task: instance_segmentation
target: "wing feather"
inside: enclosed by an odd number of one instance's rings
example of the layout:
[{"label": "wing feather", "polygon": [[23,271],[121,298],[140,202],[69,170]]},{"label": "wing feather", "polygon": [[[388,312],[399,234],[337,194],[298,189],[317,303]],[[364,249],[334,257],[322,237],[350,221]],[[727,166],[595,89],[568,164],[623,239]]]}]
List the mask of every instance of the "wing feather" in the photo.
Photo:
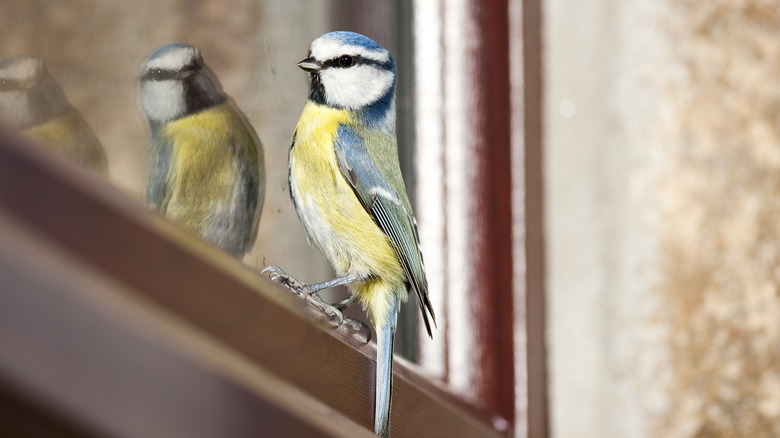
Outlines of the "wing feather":
[{"label": "wing feather", "polygon": [[165,214],[167,206],[167,176],[170,170],[172,155],[172,144],[159,136],[159,129],[152,127],[153,132],[152,153],[147,185],[146,200],[148,206]]},{"label": "wing feather", "polygon": [[[428,335],[432,336],[431,321],[435,325],[435,315],[428,296],[428,288],[422,255],[419,246],[419,238],[416,223],[409,208],[396,157],[395,165],[383,166],[384,172],[382,172],[369,152],[364,137],[350,127],[343,125],[338,130],[338,137],[334,151],[340,171],[348,183],[352,186],[362,205],[392,242],[410,286],[415,291]],[[393,187],[392,182],[401,181],[400,187]]]}]

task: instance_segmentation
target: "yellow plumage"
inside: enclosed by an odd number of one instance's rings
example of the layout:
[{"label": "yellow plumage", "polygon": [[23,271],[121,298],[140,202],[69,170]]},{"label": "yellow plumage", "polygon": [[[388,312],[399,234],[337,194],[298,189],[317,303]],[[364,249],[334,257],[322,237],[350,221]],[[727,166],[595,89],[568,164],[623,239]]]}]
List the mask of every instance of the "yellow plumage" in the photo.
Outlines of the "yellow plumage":
[{"label": "yellow plumage", "polygon": [[389,237],[383,232],[365,209],[349,184],[340,172],[334,150],[339,125],[356,126],[355,120],[349,112],[308,101],[304,107],[296,132],[293,146],[290,151],[290,176],[291,188],[300,216],[306,227],[310,240],[321,249],[333,266],[339,276],[353,275],[360,280],[348,286],[359,300],[376,326],[383,326],[389,310],[393,293],[406,300],[405,275]]},{"label": "yellow plumage", "polygon": [[67,157],[77,163],[104,173],[107,172],[107,163],[105,151],[86,122],[76,109],[70,109],[62,115],[51,120],[31,127],[23,131],[25,135],[46,145],[51,149]]},{"label": "yellow plumage", "polygon": [[160,143],[171,143],[171,166],[166,178],[166,195],[160,207],[166,217],[199,234],[204,234],[213,212],[230,208],[235,196],[237,175],[243,159],[258,166],[258,152],[255,146],[260,144],[252,128],[247,129],[245,118],[229,99],[224,103],[192,115],[165,124],[160,133]]}]

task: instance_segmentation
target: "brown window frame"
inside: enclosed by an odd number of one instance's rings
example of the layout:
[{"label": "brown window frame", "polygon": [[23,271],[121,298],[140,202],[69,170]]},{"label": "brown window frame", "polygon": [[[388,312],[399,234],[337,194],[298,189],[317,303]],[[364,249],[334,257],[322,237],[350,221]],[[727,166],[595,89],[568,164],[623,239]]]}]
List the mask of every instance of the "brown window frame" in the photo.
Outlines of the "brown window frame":
[{"label": "brown window frame", "polygon": [[[546,373],[542,172],[542,91],[541,4],[535,0],[452,1],[420,1],[415,12],[415,33],[421,53],[416,53],[417,106],[417,212],[423,239],[423,249],[437,258],[430,264],[438,291],[431,293],[444,326],[444,335],[429,342],[421,332],[421,363],[449,386],[450,392],[489,412],[497,429],[505,427],[510,436],[548,437]],[[426,242],[426,232],[437,237]]]}]

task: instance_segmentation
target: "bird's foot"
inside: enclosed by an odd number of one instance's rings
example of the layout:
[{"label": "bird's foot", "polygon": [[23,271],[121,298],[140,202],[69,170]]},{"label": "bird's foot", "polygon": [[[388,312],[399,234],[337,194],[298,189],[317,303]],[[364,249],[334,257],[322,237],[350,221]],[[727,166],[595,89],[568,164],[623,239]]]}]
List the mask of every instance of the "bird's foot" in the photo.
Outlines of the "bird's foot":
[{"label": "bird's foot", "polygon": [[312,305],[323,313],[330,319],[336,322],[338,326],[345,325],[348,329],[354,333],[366,332],[366,343],[370,342],[371,338],[371,331],[366,323],[343,316],[342,312],[356,300],[355,296],[351,295],[345,299],[333,304],[326,303],[317,293],[320,291],[327,288],[345,284],[354,281],[354,277],[347,276],[320,283],[311,284],[302,282],[275,265],[271,265],[263,269],[260,274],[268,273],[270,280],[284,287],[300,297]]},{"label": "bird's foot", "polygon": [[298,280],[290,274],[288,274],[278,266],[274,265],[270,265],[261,270],[260,275],[268,273],[270,280],[286,288],[297,295],[301,296],[304,294],[310,294],[315,292],[315,291],[307,287],[308,285]]},{"label": "bird's foot", "polygon": [[369,326],[365,323],[361,321],[352,319],[344,316],[343,326],[344,325],[355,335],[356,335],[364,331],[366,335],[365,340],[365,344],[368,344],[371,340],[371,330]]},{"label": "bird's foot", "polygon": [[[344,324],[354,333],[360,333],[361,331],[365,331],[366,335],[365,343],[368,344],[371,339],[371,331],[368,325],[361,321],[345,317]],[[355,295],[350,294],[347,298],[332,304],[337,310],[344,311],[358,299]]]},{"label": "bird's foot", "polygon": [[310,284],[304,283],[287,273],[278,266],[272,265],[263,269],[260,274],[268,273],[270,280],[284,287],[293,293],[297,295],[324,313],[330,319],[336,321],[339,326],[344,323],[345,318],[340,310],[335,306],[329,304],[322,300],[317,293],[318,289],[313,288]]}]

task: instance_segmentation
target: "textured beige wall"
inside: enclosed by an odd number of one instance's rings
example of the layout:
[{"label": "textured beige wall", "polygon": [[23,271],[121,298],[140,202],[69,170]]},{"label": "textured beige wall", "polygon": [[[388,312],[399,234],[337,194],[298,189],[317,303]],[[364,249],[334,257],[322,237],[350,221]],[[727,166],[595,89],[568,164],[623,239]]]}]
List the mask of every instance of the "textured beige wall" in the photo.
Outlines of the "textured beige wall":
[{"label": "textured beige wall", "polygon": [[306,78],[295,64],[305,57],[310,41],[329,30],[330,3],[317,0],[269,1],[232,0],[226,1],[90,1],[84,0],[56,1],[3,2],[0,18],[0,59],[23,52],[43,57],[51,74],[61,85],[72,104],[80,110],[107,150],[111,181],[132,197],[142,202],[148,155],[149,129],[138,103],[138,75],[142,60],[158,47],[173,42],[186,42],[199,46],[207,63],[218,76],[226,92],[234,98],[253,124],[265,146],[268,186],[258,239],[253,252],[244,261],[253,266],[277,263],[311,281],[327,278],[329,274],[321,256],[307,245],[287,192],[286,173],[289,142],[306,96]]},{"label": "textured beige wall", "polygon": [[665,167],[659,182],[660,214],[661,280],[655,289],[660,306],[656,323],[666,329],[663,346],[670,363],[658,369],[657,376],[668,399],[657,413],[656,436],[707,437],[780,437],[780,2],[776,0],[715,0],[704,2],[688,0],[672,2],[666,24],[672,43],[669,58],[675,69],[668,81],[664,97],[667,109],[663,132],[668,141],[664,143]]}]

